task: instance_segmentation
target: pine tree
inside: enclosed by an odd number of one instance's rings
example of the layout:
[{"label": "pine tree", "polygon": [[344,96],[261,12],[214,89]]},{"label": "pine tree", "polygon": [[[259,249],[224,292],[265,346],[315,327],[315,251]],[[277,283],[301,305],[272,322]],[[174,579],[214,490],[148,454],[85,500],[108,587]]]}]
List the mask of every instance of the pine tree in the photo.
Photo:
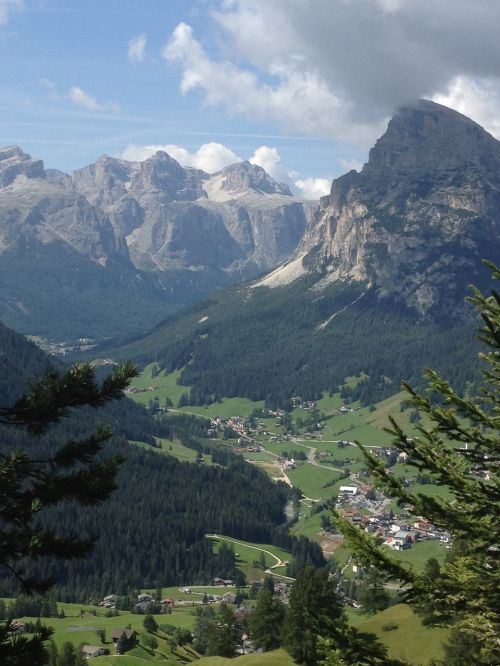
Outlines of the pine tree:
[{"label": "pine tree", "polygon": [[[0,518],[2,525],[0,533],[0,567],[17,579],[23,591],[47,591],[55,581],[51,578],[37,579],[24,576],[21,561],[52,557],[67,559],[83,557],[92,548],[93,540],[79,538],[75,533],[61,535],[50,529],[40,527],[37,519],[44,509],[66,501],[73,501],[85,506],[96,506],[108,498],[115,487],[115,476],[121,460],[115,457],[97,461],[96,457],[111,433],[101,426],[96,433],[81,441],[69,441],[45,457],[33,458],[20,451],[0,451]],[[32,384],[30,392],[9,407],[0,407],[0,425],[21,428],[35,437],[45,434],[50,426],[57,423],[73,409],[85,406],[100,407],[110,400],[122,398],[124,390],[137,371],[129,363],[116,368],[99,386],[95,380],[94,371],[90,364],[77,364],[63,374],[49,372],[39,381]],[[48,656],[43,643],[50,638],[51,631],[43,627],[31,638],[13,636],[10,623],[0,626],[0,663],[7,665],[45,664]]]},{"label": "pine tree", "polygon": [[284,640],[286,648],[297,661],[308,666],[315,666],[318,661],[318,637],[328,638],[337,633],[338,629],[337,624],[343,623],[342,612],[333,582],[329,580],[328,573],[324,570],[317,570],[307,566],[298,575],[293,585],[285,620],[284,635]]},{"label": "pine tree", "polygon": [[155,633],[158,629],[158,625],[156,621],[152,615],[149,614],[144,617],[143,625],[146,631],[150,633]]},{"label": "pine tree", "polygon": [[284,606],[277,600],[273,599],[273,595],[269,589],[262,589],[257,596],[257,602],[254,610],[248,619],[248,631],[256,647],[262,648],[266,651],[279,647],[281,640],[281,633],[285,612]]},{"label": "pine tree", "polygon": [[[475,397],[462,397],[434,371],[428,371],[428,391],[422,394],[405,384],[410,404],[430,421],[431,427],[417,426],[417,436],[408,437],[392,417],[388,431],[393,437],[394,446],[409,456],[409,464],[432,479],[434,483],[447,487],[452,495],[450,500],[412,493],[404,484],[404,480],[388,474],[382,463],[371,456],[367,450],[360,446],[372,475],[388,495],[409,506],[414,516],[422,516],[449,534],[452,542],[451,556],[436,576],[436,567],[432,563],[420,573],[390,557],[371,537],[337,515],[335,520],[362,563],[374,566],[389,578],[404,583],[406,600],[434,623],[452,626],[452,638],[446,651],[445,664],[456,666],[471,664],[486,666],[500,662],[499,622],[500,596],[500,574],[498,552],[500,540],[500,483],[498,477],[500,458],[500,297],[494,289],[488,298],[474,288],[470,300],[480,311],[484,324],[479,335],[488,348],[479,356],[482,364],[483,385]],[[500,270],[488,263],[496,280],[500,279]]]}]

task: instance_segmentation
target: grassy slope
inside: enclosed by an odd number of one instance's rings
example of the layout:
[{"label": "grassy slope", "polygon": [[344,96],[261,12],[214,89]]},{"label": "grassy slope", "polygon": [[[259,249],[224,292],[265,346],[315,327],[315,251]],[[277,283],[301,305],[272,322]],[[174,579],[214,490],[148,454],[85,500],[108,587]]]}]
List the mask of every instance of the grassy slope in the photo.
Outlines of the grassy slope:
[{"label": "grassy slope", "polygon": [[[409,606],[399,604],[366,619],[362,619],[357,625],[360,630],[375,633],[388,649],[389,657],[406,660],[411,664],[426,666],[432,658],[438,659],[443,657],[442,643],[447,639],[448,631],[442,628],[432,628],[423,626],[420,619]],[[397,629],[390,631],[384,631],[383,626],[392,622],[398,625]]]},{"label": "grassy slope", "polygon": [[[100,640],[95,631],[99,629],[104,629],[106,633],[106,644],[102,646],[112,650],[111,635],[113,629],[129,625],[139,633],[143,631],[143,624],[144,616],[122,611],[119,616],[106,618],[104,609],[92,608],[97,613],[96,617],[88,611],[85,612],[84,617],[80,617],[80,608],[89,608],[75,604],[60,604],[65,610],[66,618],[51,618],[43,619],[43,622],[54,629],[54,635],[53,639],[59,648],[67,641],[77,645],[83,642],[94,645],[100,645]],[[191,607],[175,609],[173,613],[168,615],[156,615],[155,618],[158,624],[168,624],[184,628],[192,628],[194,621],[194,617],[191,613]],[[35,622],[37,618],[21,618]]]},{"label": "grassy slope", "polygon": [[[220,542],[223,540],[232,545],[235,551],[238,555],[236,559],[238,567],[245,575],[247,580],[262,579],[264,575],[261,569],[254,566],[254,562],[259,562],[262,549],[274,554],[281,562],[293,560],[291,554],[275,546],[266,544],[254,544],[221,536],[213,539],[215,550],[219,547]],[[277,564],[277,560],[269,555],[268,553],[264,553],[266,567],[271,567]],[[285,567],[281,566],[272,570],[277,574],[285,576]]]},{"label": "grassy slope", "polygon": [[232,659],[228,659],[220,657],[205,657],[195,663],[200,666],[244,666],[293,666],[296,662],[283,650],[277,650],[267,653],[246,655]]}]

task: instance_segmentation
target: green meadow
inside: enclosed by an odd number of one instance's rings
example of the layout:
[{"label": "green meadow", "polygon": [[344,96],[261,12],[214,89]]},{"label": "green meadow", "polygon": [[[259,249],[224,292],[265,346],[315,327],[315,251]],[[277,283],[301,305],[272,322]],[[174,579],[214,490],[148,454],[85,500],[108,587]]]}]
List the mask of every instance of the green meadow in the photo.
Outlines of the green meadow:
[{"label": "green meadow", "polygon": [[[421,620],[408,605],[398,604],[370,617],[359,615],[360,621],[356,623],[358,629],[376,634],[388,650],[389,658],[398,658],[416,666],[425,666],[433,659],[441,659],[444,655],[442,645],[448,637],[449,631],[443,628],[424,626]],[[391,624],[398,625],[396,629],[389,630],[383,629]]]}]

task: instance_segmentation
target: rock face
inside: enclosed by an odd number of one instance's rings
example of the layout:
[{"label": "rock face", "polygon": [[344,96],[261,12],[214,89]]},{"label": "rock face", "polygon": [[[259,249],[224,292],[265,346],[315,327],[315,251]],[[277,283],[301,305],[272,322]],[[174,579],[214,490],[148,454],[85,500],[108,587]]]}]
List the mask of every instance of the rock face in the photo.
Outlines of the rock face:
[{"label": "rock face", "polygon": [[99,264],[104,265],[112,258],[127,258],[126,244],[116,236],[108,219],[83,196],[65,187],[62,176],[47,178],[42,161],[33,159],[18,148],[14,147],[0,150],[0,251],[17,242],[47,244],[57,242],[65,244]]},{"label": "rock face", "polygon": [[[230,166],[212,176],[197,169],[185,168],[163,151],[143,162],[130,162],[105,156],[70,176],[54,169],[45,170],[42,160],[34,160],[17,147],[0,148],[0,318],[19,331],[53,337],[115,335],[117,320],[123,334],[145,331],[175,309],[206,296],[214,289],[236,283],[273,268],[293,254],[316,205],[293,197],[287,187],[274,181],[260,168],[247,162]],[[134,309],[133,316],[124,315],[124,305]]]},{"label": "rock face", "polygon": [[498,263],[500,256],[500,143],[473,121],[450,109],[422,99],[415,104],[401,108],[389,123],[387,130],[370,152],[368,162],[360,173],[353,171],[333,181],[330,195],[321,199],[320,207],[292,261],[275,271],[266,281],[271,286],[285,283],[306,272],[318,273],[317,289],[337,279],[365,282],[375,288],[380,297],[391,297],[414,309],[422,316],[456,308],[462,301],[467,285],[481,278],[481,258],[487,258]]},{"label": "rock face", "polygon": [[164,152],[159,152],[142,163],[128,162],[104,156],[95,164],[75,172],[72,178],[72,187],[105,212],[118,235],[126,239],[131,259],[138,268],[149,271],[163,271],[182,268],[199,270],[203,268],[222,270],[231,278],[240,280],[274,268],[294,251],[302,237],[307,223],[316,205],[293,197],[288,187],[272,179],[261,167],[245,162],[229,166],[211,176],[203,171],[183,167]]}]

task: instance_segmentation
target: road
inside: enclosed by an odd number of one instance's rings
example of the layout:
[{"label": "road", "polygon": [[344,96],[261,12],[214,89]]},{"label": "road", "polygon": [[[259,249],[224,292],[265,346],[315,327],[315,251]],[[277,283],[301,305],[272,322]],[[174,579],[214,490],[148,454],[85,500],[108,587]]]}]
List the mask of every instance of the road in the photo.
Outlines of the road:
[{"label": "road", "polygon": [[264,553],[276,560],[275,564],[274,564],[266,570],[266,573],[271,573],[274,575],[289,579],[294,580],[293,578],[278,574],[275,574],[273,570],[277,568],[286,566],[284,561],[283,561],[277,556],[272,552],[260,547],[251,545],[247,543],[228,537],[222,536],[215,534],[205,534],[206,538],[211,538],[232,543],[238,545],[256,550]]}]

